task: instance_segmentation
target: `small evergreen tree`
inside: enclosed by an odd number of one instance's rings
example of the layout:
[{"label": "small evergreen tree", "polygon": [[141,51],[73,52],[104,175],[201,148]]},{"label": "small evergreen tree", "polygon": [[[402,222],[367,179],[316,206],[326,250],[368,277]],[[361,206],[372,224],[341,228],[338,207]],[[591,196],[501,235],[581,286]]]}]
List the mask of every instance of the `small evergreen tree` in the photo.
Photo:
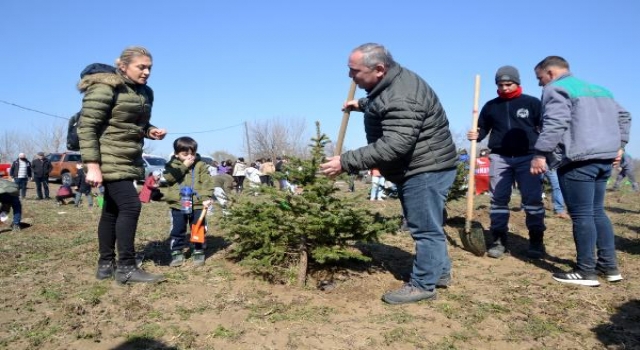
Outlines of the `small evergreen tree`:
[{"label": "small evergreen tree", "polygon": [[326,135],[321,133],[319,123],[316,122],[316,137],[312,138],[311,159],[292,158],[285,168],[288,179],[300,190],[293,193],[288,190],[282,191],[268,187],[260,187],[260,196],[240,196],[234,199],[229,209],[230,214],[223,219],[222,225],[232,243],[230,256],[271,281],[288,283],[295,279],[300,287],[305,284],[309,263],[325,264],[345,259],[371,260],[353,247],[354,242],[364,241],[368,242],[377,241],[380,234],[384,233],[395,232],[399,226],[399,218],[386,218],[365,208],[356,196],[336,196],[337,189],[334,185],[334,180],[318,173],[319,166],[325,158],[324,147],[329,140]]},{"label": "small evergreen tree", "polygon": [[450,189],[447,198],[447,202],[454,201],[463,198],[467,194],[468,186],[468,182],[469,170],[467,164],[464,162],[458,162],[456,170],[456,177],[453,184]]}]

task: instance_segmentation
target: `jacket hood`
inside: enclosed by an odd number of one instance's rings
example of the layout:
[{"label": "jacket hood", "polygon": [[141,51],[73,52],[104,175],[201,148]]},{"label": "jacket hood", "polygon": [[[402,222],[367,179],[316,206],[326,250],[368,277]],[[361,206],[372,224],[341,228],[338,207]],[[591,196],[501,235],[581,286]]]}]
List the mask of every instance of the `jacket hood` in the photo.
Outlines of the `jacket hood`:
[{"label": "jacket hood", "polygon": [[119,74],[117,72],[115,67],[105,64],[95,63],[88,66],[80,73],[81,79],[77,86],[78,90],[83,94],[92,85],[99,83],[105,84],[115,88],[116,86],[125,84],[124,78]]}]

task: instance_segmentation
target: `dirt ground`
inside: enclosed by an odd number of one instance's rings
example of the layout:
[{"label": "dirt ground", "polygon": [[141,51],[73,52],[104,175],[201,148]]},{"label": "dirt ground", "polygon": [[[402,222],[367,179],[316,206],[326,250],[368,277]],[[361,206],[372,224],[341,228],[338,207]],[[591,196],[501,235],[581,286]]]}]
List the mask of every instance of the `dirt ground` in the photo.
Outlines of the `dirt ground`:
[{"label": "dirt ground", "polygon": [[[165,203],[144,204],[136,241],[137,249],[144,254],[144,269],[167,275],[167,282],[156,285],[119,286],[112,281],[99,281],[94,278],[97,255],[96,227],[100,212],[85,207],[56,206],[54,201],[34,201],[35,190],[31,188],[24,203],[25,228],[19,233],[11,232],[6,225],[0,227],[0,348],[5,349],[640,349],[640,240],[640,197],[626,188],[618,192],[608,192],[606,208],[615,227],[619,264],[625,280],[619,283],[603,283],[597,288],[564,285],[553,281],[550,273],[572,268],[575,254],[570,221],[557,218],[548,210],[546,242],[548,257],[533,262],[525,257],[527,238],[523,212],[518,211],[520,197],[513,196],[510,231],[511,253],[502,259],[475,256],[461,249],[459,234],[464,225],[464,201],[450,203],[446,228],[454,271],[453,286],[438,291],[438,300],[390,307],[379,298],[385,291],[397,288],[408,278],[412,264],[413,242],[405,231],[384,235],[380,243],[356,245],[374,259],[372,263],[340,266],[330,271],[315,274],[304,289],[283,285],[271,285],[247,273],[245,269],[225,258],[228,243],[215,223],[219,211],[214,214],[207,242],[207,264],[195,269],[190,263],[178,268],[169,268],[168,233],[170,224]],[[392,215],[400,210],[398,200],[371,202],[362,197],[363,204]],[[489,196],[478,196],[475,203],[477,220],[487,229]],[[367,190],[360,184],[356,195],[363,195]]]}]

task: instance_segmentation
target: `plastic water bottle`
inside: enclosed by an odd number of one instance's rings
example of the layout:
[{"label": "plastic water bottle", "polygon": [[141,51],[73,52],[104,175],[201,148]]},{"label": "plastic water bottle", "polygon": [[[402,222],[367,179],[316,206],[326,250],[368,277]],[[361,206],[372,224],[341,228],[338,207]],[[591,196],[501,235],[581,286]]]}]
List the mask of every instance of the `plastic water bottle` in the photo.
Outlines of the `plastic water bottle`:
[{"label": "plastic water bottle", "polygon": [[192,212],[192,207],[193,203],[192,198],[193,193],[192,188],[184,186],[186,187],[182,187],[180,194],[181,196],[180,200],[181,208],[182,213],[187,214],[191,214]]}]

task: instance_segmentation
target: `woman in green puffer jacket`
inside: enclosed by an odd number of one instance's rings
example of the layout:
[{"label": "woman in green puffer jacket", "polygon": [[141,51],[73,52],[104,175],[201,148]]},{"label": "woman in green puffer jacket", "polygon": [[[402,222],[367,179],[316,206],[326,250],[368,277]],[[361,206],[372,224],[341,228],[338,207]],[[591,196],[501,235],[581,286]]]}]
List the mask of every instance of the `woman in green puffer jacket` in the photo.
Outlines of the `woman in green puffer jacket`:
[{"label": "woman in green puffer jacket", "polygon": [[[100,255],[96,278],[105,279],[115,277],[116,281],[122,284],[129,282],[157,282],[163,280],[164,276],[149,274],[136,266],[134,240],[141,208],[134,181],[143,178],[142,146],[144,137],[161,141],[167,132],[150,124],[153,91],[146,85],[152,66],[152,56],[144,47],[130,47],[125,49],[116,61],[116,68],[101,64],[90,65],[82,73],[78,88],[84,95],[78,133],[82,158],[87,167],[86,182],[93,186],[104,186],[104,204],[98,228],[99,248]],[[118,248],[118,263],[115,267],[115,249],[116,243]]]}]

